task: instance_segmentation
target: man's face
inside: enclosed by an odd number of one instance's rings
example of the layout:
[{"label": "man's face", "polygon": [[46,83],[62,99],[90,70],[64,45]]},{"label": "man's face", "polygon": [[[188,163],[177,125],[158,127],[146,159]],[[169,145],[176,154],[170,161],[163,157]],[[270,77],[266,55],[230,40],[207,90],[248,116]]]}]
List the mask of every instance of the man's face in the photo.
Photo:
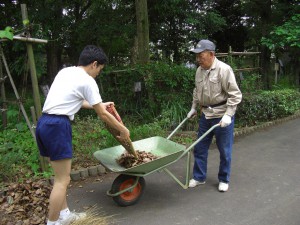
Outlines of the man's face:
[{"label": "man's face", "polygon": [[92,71],[91,75],[94,79],[95,78],[99,75],[101,71],[104,67],[104,65],[100,64],[96,61],[92,64]]},{"label": "man's face", "polygon": [[200,53],[197,53],[196,56],[196,60],[199,65],[203,68],[205,69],[209,69],[211,66],[213,62],[214,58],[214,53],[210,51],[204,51]]}]

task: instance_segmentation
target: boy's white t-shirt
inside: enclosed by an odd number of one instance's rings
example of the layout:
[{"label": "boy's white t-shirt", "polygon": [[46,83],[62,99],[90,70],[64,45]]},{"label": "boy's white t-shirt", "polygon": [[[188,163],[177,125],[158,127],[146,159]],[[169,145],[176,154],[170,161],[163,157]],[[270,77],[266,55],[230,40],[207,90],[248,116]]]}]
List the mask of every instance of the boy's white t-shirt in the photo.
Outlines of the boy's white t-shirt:
[{"label": "boy's white t-shirt", "polygon": [[96,82],[94,78],[87,74],[82,68],[78,67],[68,67],[59,71],[52,84],[49,92],[46,99],[43,109],[43,113],[61,115],[65,115],[69,116],[70,120],[74,120],[74,114],[78,112],[80,109],[84,100],[88,101],[90,105],[94,105],[98,103],[103,102]]}]

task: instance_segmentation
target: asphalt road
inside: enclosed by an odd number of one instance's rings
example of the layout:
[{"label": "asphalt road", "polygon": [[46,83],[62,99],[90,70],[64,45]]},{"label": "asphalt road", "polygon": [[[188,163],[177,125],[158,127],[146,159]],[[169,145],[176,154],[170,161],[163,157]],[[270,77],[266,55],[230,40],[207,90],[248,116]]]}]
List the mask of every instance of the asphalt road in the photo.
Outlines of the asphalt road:
[{"label": "asphalt road", "polygon": [[[185,190],[165,173],[156,172],[145,177],[146,183],[145,193],[137,204],[129,207],[119,207],[112,199],[106,195],[106,191],[110,189],[114,179],[118,174],[112,173],[97,178],[93,178],[80,187],[76,183],[69,190],[68,200],[70,208],[80,212],[88,207],[95,206],[103,215],[113,215],[113,223],[121,225],[172,225],[176,224],[187,225],[300,225],[300,119],[298,118],[279,125],[275,125],[240,138],[236,138],[233,151],[232,172],[230,187],[229,191],[225,193],[218,193],[217,188],[217,175],[219,163],[219,155],[216,148],[212,147],[209,154],[207,184],[191,189]],[[185,160],[181,160],[169,167],[180,179],[184,180],[185,174]]]}]

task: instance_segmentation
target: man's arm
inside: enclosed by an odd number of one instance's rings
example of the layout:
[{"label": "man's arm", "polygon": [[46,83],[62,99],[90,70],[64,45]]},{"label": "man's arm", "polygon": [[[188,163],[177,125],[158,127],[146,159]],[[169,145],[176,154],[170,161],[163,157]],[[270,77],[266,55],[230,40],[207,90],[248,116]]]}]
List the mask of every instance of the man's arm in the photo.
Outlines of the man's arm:
[{"label": "man's arm", "polygon": [[227,70],[224,76],[227,79],[223,80],[226,82],[223,85],[223,89],[227,92],[228,96],[227,103],[227,109],[225,114],[226,114],[232,117],[235,114],[237,106],[241,101],[242,99],[242,94],[238,86],[236,81],[235,76],[231,68]]},{"label": "man's arm", "polygon": [[89,102],[85,100],[84,99],[81,107],[85,109],[93,109],[93,106],[89,104]]}]

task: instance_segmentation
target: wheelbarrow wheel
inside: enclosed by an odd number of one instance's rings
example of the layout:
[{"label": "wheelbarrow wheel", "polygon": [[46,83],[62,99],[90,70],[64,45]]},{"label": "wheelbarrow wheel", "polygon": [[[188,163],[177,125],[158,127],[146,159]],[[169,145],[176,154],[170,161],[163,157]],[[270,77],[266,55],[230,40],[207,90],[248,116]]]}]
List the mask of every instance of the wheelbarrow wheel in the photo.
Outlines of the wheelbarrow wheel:
[{"label": "wheelbarrow wheel", "polygon": [[[143,194],[145,189],[145,180],[143,177],[139,177],[139,179],[137,185],[131,190],[125,192],[117,196],[114,196],[113,199],[118,205],[123,206],[128,206],[133,205],[139,201]],[[116,193],[121,191],[135,184],[137,177],[135,176],[126,175],[120,174],[114,181],[112,185],[111,192],[112,193]]]}]

